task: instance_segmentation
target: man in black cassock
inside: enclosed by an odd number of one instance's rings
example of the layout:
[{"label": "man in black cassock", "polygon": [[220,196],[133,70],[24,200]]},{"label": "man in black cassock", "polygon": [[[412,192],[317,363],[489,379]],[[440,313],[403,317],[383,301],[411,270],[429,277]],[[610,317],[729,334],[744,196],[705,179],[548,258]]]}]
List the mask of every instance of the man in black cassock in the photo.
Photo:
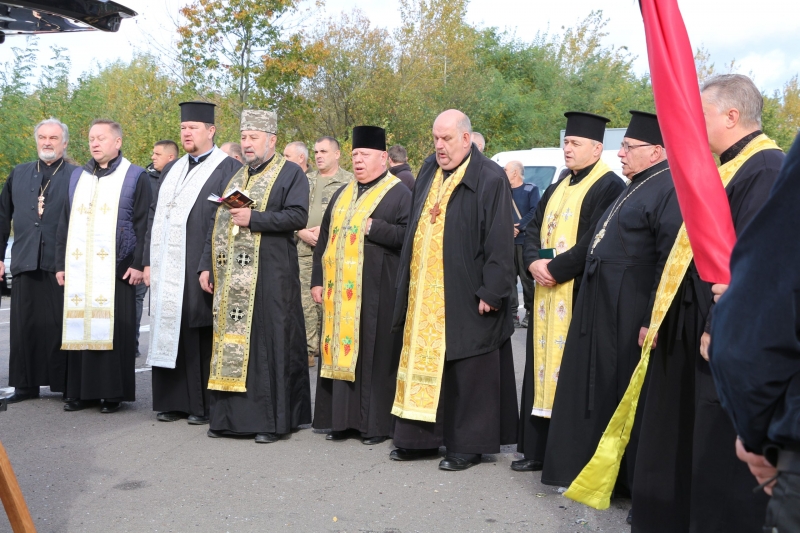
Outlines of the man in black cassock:
[{"label": "man in black cassock", "polygon": [[[393,436],[395,447],[389,458],[402,461],[438,455],[439,446],[447,447],[447,456],[438,464],[442,470],[464,470],[481,462],[481,454],[499,453],[501,445],[515,443],[517,430],[516,389],[510,338],[514,331],[508,298],[513,285],[513,228],[510,190],[504,169],[484,156],[471,141],[469,117],[457,110],[447,110],[438,116],[432,128],[436,154],[426,159],[413,189],[411,215],[401,256],[396,307],[393,320],[395,331],[405,331],[393,414],[397,415]],[[417,331],[414,325],[422,319],[432,331],[443,325],[443,332]],[[442,278],[443,285],[413,276],[423,270],[435,279]],[[422,269],[423,258],[441,257],[430,266]],[[444,298],[444,309],[431,308],[427,303],[435,306]],[[461,180],[455,185],[448,185],[448,180]],[[440,348],[444,336],[446,351]],[[423,346],[430,339],[436,344]],[[413,354],[417,363],[409,362]]]},{"label": "man in black cassock", "polygon": [[[360,250],[362,269],[356,285],[361,297],[356,360],[354,372],[337,361],[343,345],[335,343],[337,324],[347,324],[334,312],[328,322],[328,312],[324,310],[320,373],[317,382],[313,428],[332,429],[326,440],[344,440],[354,431],[359,433],[364,444],[370,445],[382,443],[389,436],[392,424],[391,410],[402,336],[391,332],[391,321],[395,303],[397,269],[411,206],[411,191],[386,169],[387,154],[384,129],[372,126],[354,127],[352,157],[355,180],[334,193],[323,217],[317,246],[314,251],[311,290],[315,302],[335,308],[336,300],[345,300],[342,276],[334,274],[332,279],[325,275],[326,268],[335,273],[344,270],[345,255],[336,253],[336,246],[347,242],[342,240],[330,242],[333,213],[335,209],[346,209],[377,187],[388,188],[372,211],[363,218],[363,234]],[[343,223],[336,226],[337,234],[341,228],[352,226],[353,219],[344,219]],[[324,293],[327,281],[333,281],[333,289],[329,296]],[[348,204],[338,201],[344,192],[352,201]],[[332,262],[329,266],[324,264],[326,255]]]},{"label": "man in black cassock", "polygon": [[219,204],[208,200],[209,195],[221,196],[229,181],[242,165],[214,145],[214,104],[203,102],[182,102],[181,107],[181,142],[187,155],[166,165],[156,186],[150,209],[144,255],[144,281],[151,289],[151,333],[148,362],[152,367],[153,410],[158,412],[157,420],[168,422],[186,418],[190,424],[207,424],[210,402],[207,388],[212,350],[212,298],[199,285],[200,260]]},{"label": "man in black cassock", "polygon": [[[0,249],[5,254],[13,219],[15,237],[12,247],[13,265],[12,303],[9,320],[10,330],[9,385],[15,387],[15,392],[7,400],[11,403],[39,397],[40,386],[49,386],[52,392],[65,392],[66,358],[60,351],[63,310],[63,290],[56,281],[55,237],[60,216],[67,197],[69,177],[76,167],[63,159],[69,140],[68,126],[53,118],[38,123],[34,130],[39,160],[18,165],[11,171],[0,194]],[[8,266],[0,260],[0,278]]]},{"label": "man in black cassock", "polygon": [[[68,342],[68,323],[62,336],[62,350],[66,350],[67,364],[66,397],[70,399],[64,406],[65,411],[80,411],[103,400],[102,413],[116,413],[123,401],[135,401],[135,331],[136,327],[135,286],[143,281],[142,259],[151,193],[148,175],[144,169],[130,163],[121,153],[122,133],[120,125],[108,120],[94,120],[89,132],[89,146],[92,157],[84,167],[76,169],[70,177],[68,200],[64,204],[57,232],[56,247],[56,276],[60,285],[65,285],[65,310],[72,312],[72,305],[80,313],[98,312],[99,308],[84,308],[79,296],[70,292],[72,281],[64,276],[67,265],[67,252],[73,257],[81,255],[79,249],[67,250],[75,217],[89,215],[95,217],[95,233],[99,232],[98,212],[115,214],[104,205],[74,205],[74,196],[81,183],[88,180],[94,189],[100,189],[99,180],[123,179],[116,221],[112,246],[116,247],[113,310],[113,331],[109,332],[114,345],[109,349],[74,349],[82,342]],[[86,272],[86,281],[94,277],[91,272]],[[84,256],[94,252],[87,247]],[[88,321],[90,317],[84,314],[82,320]],[[92,298],[87,292],[85,298]]]},{"label": "man in black cassock", "polygon": [[[250,207],[217,210],[214,231],[209,235],[201,261],[200,284],[208,292],[215,292],[213,312],[215,341],[209,382],[211,405],[209,437],[255,434],[256,443],[272,443],[299,426],[311,423],[311,407],[305,331],[301,301],[298,260],[294,232],[306,227],[308,214],[309,182],[302,169],[275,152],[277,116],[274,112],[245,109],[242,113],[241,142],[246,164],[230,181],[226,193],[236,188],[253,195],[254,204]],[[250,235],[259,237],[257,261],[254,250],[242,251],[242,239]],[[243,324],[242,333],[228,338],[229,332]],[[240,355],[245,344],[248,354],[243,361]],[[211,277],[212,262],[219,277]],[[256,193],[266,191],[261,199]]]},{"label": "man in black cassock", "polygon": [[[753,479],[746,466],[737,459],[734,448],[736,433],[718,398],[707,360],[701,357],[701,336],[709,321],[712,300],[710,284],[702,281],[692,262],[660,330],[660,343],[654,352],[650,366],[633,493],[633,503],[637,510],[633,523],[633,531],[650,532],[758,531],[762,524],[768,499],[763,492],[753,493]],[[739,167],[726,187],[736,234],[740,234],[765,202],[781,168],[785,155],[759,131],[764,98],[751,80],[744,75],[732,74],[709,79],[703,87],[702,98],[710,147],[723,166],[730,164]],[[765,148],[753,154],[743,153],[747,147],[766,140]]]},{"label": "man in black cassock", "polygon": [[[624,173],[631,183],[607,209],[594,229],[586,259],[586,265],[565,348],[553,407],[547,446],[550,451],[545,457],[541,482],[549,485],[568,486],[593,456],[601,436],[624,394],[641,354],[641,345],[647,332],[657,289],[665,263],[675,242],[682,220],[656,115],[632,110],[632,117],[619,153]],[[620,473],[620,481],[629,488],[632,484],[639,423],[634,426]]]},{"label": "man in black cassock", "polygon": [[[571,215],[579,217],[575,245],[565,251],[559,251],[554,258],[548,258],[546,253],[540,253],[543,238],[558,225],[546,219],[546,212],[554,209],[548,203],[559,184],[550,185],[539,202],[533,218],[527,226],[523,257],[526,269],[541,287],[549,287],[572,282],[572,305],[574,309],[579,291],[589,245],[594,234],[592,230],[609,205],[616,199],[625,186],[621,178],[610,170],[597,177],[592,175],[593,182],[580,203],[580,211]],[[528,325],[526,348],[526,364],[523,380],[519,430],[517,449],[525,458],[512,462],[511,469],[518,471],[540,471],[543,465],[550,422],[550,415],[546,413],[533,414],[535,382],[534,351],[541,348],[533,339],[535,320],[558,320],[554,312],[543,318],[534,309],[533,318]],[[569,170],[567,190],[564,199],[573,190],[577,190],[582,181],[588,178],[600,161],[607,118],[583,112],[566,112],[567,122],[564,140],[565,164]],[[544,371],[543,375],[551,375],[559,370],[555,367]],[[563,217],[562,209],[555,205],[555,209]]]}]

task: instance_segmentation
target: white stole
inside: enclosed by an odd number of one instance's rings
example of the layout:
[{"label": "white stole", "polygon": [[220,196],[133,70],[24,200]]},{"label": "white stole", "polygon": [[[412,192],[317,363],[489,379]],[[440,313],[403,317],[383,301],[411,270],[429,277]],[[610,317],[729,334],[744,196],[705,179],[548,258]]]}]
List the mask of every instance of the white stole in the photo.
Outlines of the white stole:
[{"label": "white stole", "polygon": [[61,350],[113,350],[116,261],[116,237],[119,201],[125,176],[131,164],[127,159],[123,158],[115,171],[101,178],[83,170],[76,187],[71,207],[66,254],[64,312]]},{"label": "white stole", "polygon": [[163,179],[159,192],[159,198],[151,231],[150,248],[150,287],[152,299],[151,335],[147,364],[159,367],[174,369],[176,363],[180,332],[185,279],[187,220],[200,192],[213,172],[228,156],[216,146],[206,160],[189,171],[189,154],[177,161]]}]

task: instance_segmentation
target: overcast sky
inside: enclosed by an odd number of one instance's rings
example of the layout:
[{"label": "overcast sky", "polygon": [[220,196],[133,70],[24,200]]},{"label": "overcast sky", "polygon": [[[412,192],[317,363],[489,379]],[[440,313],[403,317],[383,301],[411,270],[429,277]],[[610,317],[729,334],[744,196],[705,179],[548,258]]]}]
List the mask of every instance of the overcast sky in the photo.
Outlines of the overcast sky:
[{"label": "overcast sky", "polygon": [[[758,86],[763,90],[771,91],[780,88],[786,81],[800,72],[800,18],[792,15],[797,5],[789,0],[774,0],[768,3],[770,9],[761,9],[758,2],[738,0],[684,0],[679,2],[693,47],[705,46],[718,68],[736,59],[737,72],[753,75]],[[638,58],[634,64],[639,74],[648,71],[643,27],[637,3],[633,0],[606,0],[602,2],[583,0],[565,2],[534,0],[471,0],[468,16],[469,21],[480,26],[494,26],[508,30],[523,40],[531,40],[538,31],[556,33],[586,17],[593,9],[602,8],[605,16],[609,19],[607,44],[625,47]],[[129,60],[135,51],[151,48],[153,40],[167,46],[175,34],[173,22],[180,6],[185,5],[189,0],[116,0],[140,13],[135,19],[123,21],[120,31],[116,35],[97,32],[67,35],[45,35],[40,38],[41,60],[47,60],[49,47],[55,45],[67,48],[72,61],[74,78],[97,65],[120,59]],[[399,24],[398,0],[327,0],[324,14],[319,18],[320,22],[357,7],[363,11],[374,25],[392,28]],[[10,37],[0,48],[0,64],[11,60],[11,47],[21,43],[20,37]]]}]

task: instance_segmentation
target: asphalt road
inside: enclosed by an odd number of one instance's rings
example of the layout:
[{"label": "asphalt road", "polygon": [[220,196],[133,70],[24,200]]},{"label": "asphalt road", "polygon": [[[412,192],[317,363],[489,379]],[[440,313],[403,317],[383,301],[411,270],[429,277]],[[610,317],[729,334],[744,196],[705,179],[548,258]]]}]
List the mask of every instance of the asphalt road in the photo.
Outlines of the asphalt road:
[{"label": "asphalt road", "polygon": [[[540,473],[518,473],[509,469],[510,462],[518,458],[514,447],[505,447],[500,454],[484,457],[484,463],[464,472],[444,472],[437,469],[438,459],[402,463],[388,460],[391,442],[365,447],[359,440],[331,443],[310,429],[302,429],[275,444],[255,444],[252,439],[210,439],[205,435],[207,426],[157,422],[151,408],[150,374],[142,358],[137,360],[137,400],[114,414],[103,415],[96,409],[64,413],[60,396],[43,387],[41,399],[12,404],[0,417],[0,440],[6,448],[39,532],[234,532],[277,531],[406,533],[411,532],[628,532],[630,528],[625,522],[630,500],[615,500],[608,511],[596,511],[560,496],[558,488],[540,484]],[[8,383],[8,297],[4,297],[0,306],[0,387]],[[518,387],[524,370],[524,332],[518,329],[513,339]],[[140,349],[146,354],[150,317],[143,317]],[[6,518],[0,513],[0,531],[11,531]],[[312,369],[312,400],[317,371]]]}]

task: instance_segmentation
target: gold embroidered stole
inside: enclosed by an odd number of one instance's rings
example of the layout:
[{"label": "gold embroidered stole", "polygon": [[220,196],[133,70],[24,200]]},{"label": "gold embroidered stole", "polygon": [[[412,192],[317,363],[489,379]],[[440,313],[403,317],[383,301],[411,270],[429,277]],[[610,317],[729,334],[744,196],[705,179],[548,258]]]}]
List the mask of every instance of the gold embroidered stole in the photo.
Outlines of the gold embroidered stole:
[{"label": "gold embroidered stole", "polygon": [[[629,440],[641,390],[646,374],[653,340],[685,275],[693,256],[685,227],[683,224],[665,266],[657,291],[649,329],[643,344],[641,357],[622,400],[602,436],[595,454],[566,492],[565,496],[596,509],[607,509],[610,505],[610,496],[616,482],[621,460]],[[762,134],[749,143],[735,158],[719,168],[722,185],[726,187],[735,174],[750,157],[763,150],[780,148],[771,140]]]},{"label": "gold embroidered stole", "polygon": [[397,378],[396,394],[391,413],[402,418],[435,423],[446,353],[443,243],[445,218],[448,202],[454,190],[462,180],[471,158],[468,158],[447,180],[443,179],[442,168],[438,169],[433,179],[414,235],[410,271],[408,306],[403,336],[403,344]]},{"label": "gold embroidered stole", "polygon": [[[552,287],[536,286],[534,301],[537,307],[534,325],[533,347],[534,361],[534,401],[531,415],[550,418],[565,343],[573,311],[572,307],[574,280]],[[586,195],[593,185],[611,169],[605,162],[599,160],[589,174],[576,185],[570,186],[569,178],[564,178],[556,188],[548,202],[545,211],[544,224],[540,232],[541,248],[556,248],[558,255],[565,252],[576,245],[581,205]]]},{"label": "gold embroidered stole", "polygon": [[367,220],[389,190],[401,182],[390,173],[379,183],[370,188],[359,199],[357,181],[351,181],[338,197],[333,209],[329,231],[329,241],[322,259],[323,267],[323,316],[321,377],[355,382],[355,372],[359,351],[359,338],[362,289],[363,255]]},{"label": "gold embroidered stole", "polygon": [[[260,232],[252,233],[249,228],[235,226],[229,209],[223,207],[217,210],[212,240],[214,259],[213,267],[215,284],[212,310],[214,318],[213,337],[214,341],[208,389],[232,392],[246,392],[246,382],[250,348],[250,338],[253,307],[259,268],[259,249],[261,237]],[[251,176],[247,166],[239,170],[229,183],[225,195],[238,188],[254,200],[253,211],[264,212],[274,183],[285,162],[284,157],[276,153],[273,159],[261,173]]]},{"label": "gold embroidered stole", "polygon": [[61,350],[112,350],[114,338],[114,314],[116,271],[116,255],[118,207],[125,176],[131,164],[124,157],[115,171],[101,178],[83,171],[77,184],[72,200],[67,241],[65,268],[65,292]]}]

